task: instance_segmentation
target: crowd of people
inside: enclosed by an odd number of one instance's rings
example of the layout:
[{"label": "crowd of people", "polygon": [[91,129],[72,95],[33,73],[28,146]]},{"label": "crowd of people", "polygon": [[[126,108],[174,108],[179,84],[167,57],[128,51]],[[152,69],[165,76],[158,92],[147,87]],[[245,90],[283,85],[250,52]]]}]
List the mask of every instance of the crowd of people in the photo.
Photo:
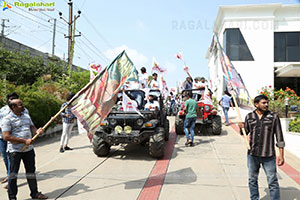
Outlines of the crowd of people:
[{"label": "crowd of people", "polygon": [[[13,92],[7,95],[7,105],[0,109],[0,149],[7,173],[7,177],[0,182],[4,183],[8,183],[4,186],[7,190],[9,199],[16,199],[18,190],[17,179],[21,161],[22,161],[25,167],[27,181],[30,189],[30,196],[35,199],[47,199],[47,196],[38,191],[37,180],[36,181],[35,154],[33,146],[32,135],[41,134],[45,131],[41,128],[37,129],[31,119],[28,111],[17,94]],[[276,136],[277,147],[279,147],[279,157],[276,163],[280,166],[284,164],[284,148],[285,144],[278,115],[268,110],[268,98],[262,94],[254,98],[255,110],[247,115],[244,123],[239,123],[240,130],[244,129],[247,135],[251,147],[248,152],[248,161],[249,181],[250,199],[259,199],[258,185],[257,181],[260,166],[262,165],[267,176],[271,199],[280,199],[279,186],[276,171],[275,143],[274,136]],[[197,114],[198,101],[204,98],[204,88],[209,89],[204,78],[197,77],[193,79],[189,74],[182,86],[186,91],[183,96],[171,91],[166,99],[169,104],[169,112],[174,112],[175,105],[181,103],[186,114],[184,124],[184,132],[186,136],[186,146],[193,146],[194,142],[194,131]],[[145,68],[143,67],[138,81],[126,82],[123,88],[123,92],[129,91],[129,98],[135,102],[130,101],[130,105],[134,110],[141,109],[153,111],[157,111],[161,109],[157,97],[157,92],[160,88],[157,72],[152,74],[152,79],[150,80]],[[61,108],[65,108],[61,114],[63,125],[63,129],[61,137],[59,152],[63,153],[64,151],[73,150],[68,145],[71,132],[76,118],[69,108],[66,107],[67,103],[73,96],[71,93]],[[225,118],[225,125],[229,125],[228,112],[230,106],[234,108],[231,95],[227,90],[218,102],[223,110]],[[125,96],[120,95],[118,104],[123,106]],[[139,94],[138,90],[144,91],[144,96]],[[154,89],[155,93],[151,93]]]}]

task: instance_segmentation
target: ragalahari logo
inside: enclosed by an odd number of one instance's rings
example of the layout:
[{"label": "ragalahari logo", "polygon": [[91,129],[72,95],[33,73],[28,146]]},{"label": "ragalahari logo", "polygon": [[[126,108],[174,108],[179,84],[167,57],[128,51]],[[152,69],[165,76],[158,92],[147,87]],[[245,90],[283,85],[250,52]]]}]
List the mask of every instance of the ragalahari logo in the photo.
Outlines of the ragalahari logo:
[{"label": "ragalahari logo", "polygon": [[8,3],[4,1],[3,4],[3,11],[8,10],[6,9],[12,8]]}]

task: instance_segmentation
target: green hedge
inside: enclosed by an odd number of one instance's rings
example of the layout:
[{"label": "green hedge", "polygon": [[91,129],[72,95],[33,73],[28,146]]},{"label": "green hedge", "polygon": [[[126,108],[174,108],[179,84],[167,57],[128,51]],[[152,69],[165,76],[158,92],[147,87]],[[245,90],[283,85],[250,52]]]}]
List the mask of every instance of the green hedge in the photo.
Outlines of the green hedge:
[{"label": "green hedge", "polygon": [[[11,92],[15,92],[19,95],[23,102],[25,107],[27,108],[32,119],[36,127],[41,127],[45,125],[51,118],[53,116],[58,112],[63,101],[61,98],[50,93],[46,90],[42,89],[42,87],[38,88],[33,87],[25,85],[16,86],[11,83],[7,83],[5,88],[7,88],[5,97],[6,97],[7,94]],[[2,98],[1,105],[3,107],[6,103],[6,99],[7,98]],[[54,122],[51,126],[55,126]],[[2,80],[2,84],[3,86],[3,82]]]},{"label": "green hedge", "polygon": [[289,127],[289,131],[294,132],[300,132],[300,115],[298,115],[295,119],[290,122]]},{"label": "green hedge", "polygon": [[[6,95],[12,92],[17,92],[22,100],[25,106],[29,111],[31,117],[36,127],[43,127],[60,109],[61,105],[66,99],[70,91],[76,93],[89,82],[89,71],[77,72],[72,73],[72,82],[71,85],[66,68],[66,63],[63,61],[49,61],[45,62],[41,57],[31,56],[28,52],[22,53],[6,50],[0,45],[0,104],[1,107],[7,104]],[[59,121],[56,121],[50,125],[54,126]]]}]

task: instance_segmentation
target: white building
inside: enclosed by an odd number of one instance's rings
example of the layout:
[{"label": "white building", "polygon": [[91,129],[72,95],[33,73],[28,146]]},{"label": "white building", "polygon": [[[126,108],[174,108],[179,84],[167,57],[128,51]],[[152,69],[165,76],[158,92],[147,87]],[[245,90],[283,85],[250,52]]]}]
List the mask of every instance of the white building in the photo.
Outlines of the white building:
[{"label": "white building", "polygon": [[[240,74],[250,94],[251,98],[255,97],[260,89],[265,86],[271,86],[278,89],[288,87],[294,89],[299,96],[300,94],[300,5],[295,5],[270,4],[266,5],[220,6],[213,31],[219,38],[219,40],[225,51],[234,66]],[[218,100],[225,89],[222,69],[219,63],[217,52],[215,48],[211,51],[209,47],[206,57],[209,61],[210,77],[213,86],[212,90],[216,92]]]}]

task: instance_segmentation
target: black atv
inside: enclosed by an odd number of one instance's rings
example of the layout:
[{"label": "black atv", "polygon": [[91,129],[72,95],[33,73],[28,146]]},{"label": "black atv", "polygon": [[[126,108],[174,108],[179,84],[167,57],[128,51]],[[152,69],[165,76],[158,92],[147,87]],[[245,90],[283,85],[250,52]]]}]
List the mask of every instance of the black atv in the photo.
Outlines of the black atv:
[{"label": "black atv", "polygon": [[169,140],[169,121],[166,115],[166,110],[163,104],[163,98],[159,90],[150,90],[148,94],[154,96],[154,101],[158,101],[159,105],[159,109],[155,110],[144,110],[145,105],[144,100],[145,96],[145,92],[141,90],[128,90],[124,92],[134,102],[136,99],[140,114],[134,111],[124,111],[124,109],[121,105],[117,103],[105,120],[101,123],[93,137],[93,150],[96,155],[101,157],[106,156],[109,154],[111,146],[121,144],[148,144],[149,149],[149,153],[152,157],[161,158],[164,154],[165,141]]}]

